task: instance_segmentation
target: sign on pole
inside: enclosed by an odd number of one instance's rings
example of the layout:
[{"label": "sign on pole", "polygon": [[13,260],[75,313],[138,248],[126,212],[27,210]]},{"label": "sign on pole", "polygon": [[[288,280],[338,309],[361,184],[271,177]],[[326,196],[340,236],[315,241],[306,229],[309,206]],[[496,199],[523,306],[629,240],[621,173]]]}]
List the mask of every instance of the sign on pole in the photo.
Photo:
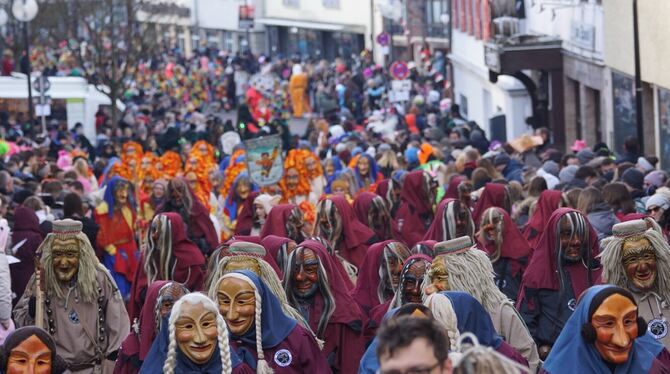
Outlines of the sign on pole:
[{"label": "sign on pole", "polygon": [[260,187],[276,184],[281,180],[283,173],[282,144],[282,138],[278,135],[273,135],[244,141],[246,152],[247,166],[251,180]]},{"label": "sign on pole", "polygon": [[250,5],[239,5],[239,9],[238,28],[242,30],[248,30],[253,29],[254,25],[255,11],[255,7]]},{"label": "sign on pole", "polygon": [[396,61],[391,64],[391,65],[389,69],[390,74],[394,79],[399,80],[403,80],[409,77],[409,69],[407,64],[403,61]]}]

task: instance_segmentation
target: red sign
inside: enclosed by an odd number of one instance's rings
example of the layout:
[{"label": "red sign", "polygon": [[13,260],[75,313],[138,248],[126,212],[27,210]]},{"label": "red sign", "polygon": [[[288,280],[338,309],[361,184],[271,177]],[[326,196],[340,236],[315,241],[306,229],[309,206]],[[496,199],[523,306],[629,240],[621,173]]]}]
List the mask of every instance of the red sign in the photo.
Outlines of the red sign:
[{"label": "red sign", "polygon": [[406,79],[409,75],[409,69],[407,65],[404,61],[396,61],[391,64],[391,65],[389,69],[390,74],[394,79],[398,80],[402,80]]}]

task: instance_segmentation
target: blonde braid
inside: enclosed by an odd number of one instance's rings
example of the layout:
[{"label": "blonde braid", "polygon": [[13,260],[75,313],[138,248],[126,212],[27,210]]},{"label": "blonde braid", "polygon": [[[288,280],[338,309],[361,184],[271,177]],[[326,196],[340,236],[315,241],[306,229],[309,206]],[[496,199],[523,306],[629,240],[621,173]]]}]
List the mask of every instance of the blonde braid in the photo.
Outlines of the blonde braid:
[{"label": "blonde braid", "polygon": [[255,318],[256,340],[256,349],[258,358],[257,365],[257,374],[271,374],[274,372],[265,359],[262,344],[262,333],[261,329],[262,321],[262,303],[261,296],[252,281],[252,285],[255,291],[255,298],[256,296],[255,305]]},{"label": "blonde braid", "polygon": [[223,317],[217,312],[217,320],[218,340],[220,352],[222,368],[222,374],[232,374],[231,354],[229,344],[229,339],[227,326]]},{"label": "blonde braid", "polygon": [[172,320],[169,324],[169,342],[168,351],[167,355],[166,360],[163,366],[163,370],[165,374],[173,374],[176,364],[176,345],[177,347],[176,338],[176,331],[175,324],[173,318],[169,318]]},{"label": "blonde braid", "polygon": [[450,342],[458,342],[460,335],[457,324],[457,317],[450,299],[444,295],[439,293],[435,293],[428,296],[423,304],[431,310],[436,321],[443,325],[447,332]]}]

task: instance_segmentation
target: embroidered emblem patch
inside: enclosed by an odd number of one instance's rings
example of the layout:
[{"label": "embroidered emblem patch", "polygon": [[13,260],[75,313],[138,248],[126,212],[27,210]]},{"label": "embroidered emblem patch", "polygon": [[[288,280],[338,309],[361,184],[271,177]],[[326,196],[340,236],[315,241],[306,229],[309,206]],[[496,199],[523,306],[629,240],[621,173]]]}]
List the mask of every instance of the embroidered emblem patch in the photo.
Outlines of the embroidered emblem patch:
[{"label": "embroidered emblem patch", "polygon": [[78,315],[75,310],[72,310],[69,314],[68,316],[70,321],[74,324],[79,324],[80,322]]},{"label": "embroidered emblem patch", "polygon": [[275,353],[274,358],[275,363],[281,367],[286,367],[290,365],[292,361],[292,356],[291,352],[286,349],[281,349]]},{"label": "embroidered emblem patch", "polygon": [[568,301],[567,306],[570,310],[574,312],[577,304],[576,300],[573,298]]},{"label": "embroidered emblem patch", "polygon": [[666,319],[656,319],[656,318],[649,321],[648,326],[648,331],[654,338],[658,340],[664,338],[668,333],[668,325]]}]

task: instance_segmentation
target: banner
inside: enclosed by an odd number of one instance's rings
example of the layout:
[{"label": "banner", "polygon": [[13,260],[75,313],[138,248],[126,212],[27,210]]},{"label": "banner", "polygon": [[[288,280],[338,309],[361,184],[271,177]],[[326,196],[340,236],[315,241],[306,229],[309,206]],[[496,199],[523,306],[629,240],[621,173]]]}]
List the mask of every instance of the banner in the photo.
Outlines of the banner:
[{"label": "banner", "polygon": [[276,184],[281,180],[283,173],[282,142],[280,135],[269,136],[248,140],[244,142],[246,150],[247,166],[251,180],[260,187]]}]

